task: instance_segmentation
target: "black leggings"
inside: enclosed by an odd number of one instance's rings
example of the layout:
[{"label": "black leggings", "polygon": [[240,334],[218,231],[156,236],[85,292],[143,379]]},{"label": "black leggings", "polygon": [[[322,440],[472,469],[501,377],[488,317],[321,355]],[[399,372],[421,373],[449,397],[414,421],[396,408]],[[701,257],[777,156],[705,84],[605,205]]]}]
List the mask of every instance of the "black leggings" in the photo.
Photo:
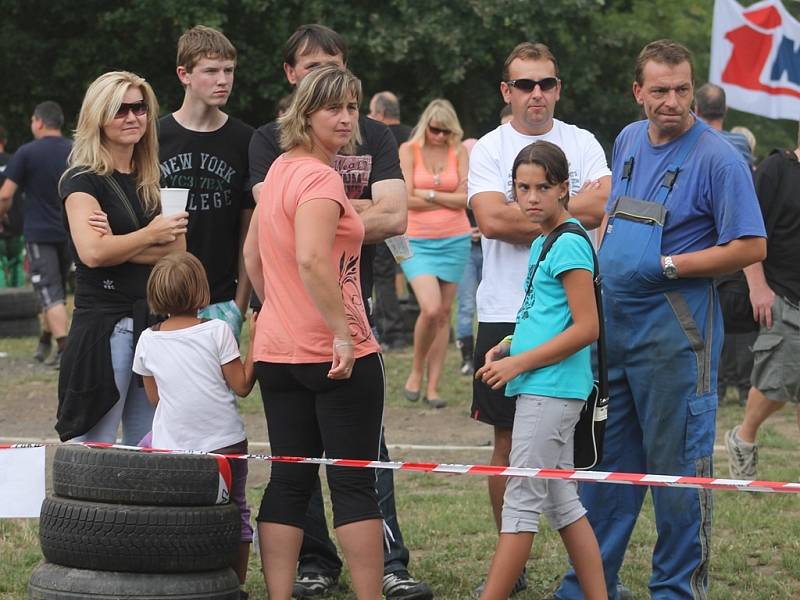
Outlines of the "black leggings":
[{"label": "black leggings", "polygon": [[[272,454],[278,456],[320,457],[343,458],[374,460],[378,457],[384,398],[384,377],[382,360],[379,354],[370,354],[355,361],[351,377],[345,380],[331,380],[326,377],[332,363],[299,364],[255,363],[255,373],[260,385]],[[303,527],[308,504],[319,474],[318,465],[273,462],[271,468],[271,476],[263,497],[257,520]],[[375,488],[375,471],[369,468],[326,467],[332,502],[334,527],[365,520],[382,518]]]}]

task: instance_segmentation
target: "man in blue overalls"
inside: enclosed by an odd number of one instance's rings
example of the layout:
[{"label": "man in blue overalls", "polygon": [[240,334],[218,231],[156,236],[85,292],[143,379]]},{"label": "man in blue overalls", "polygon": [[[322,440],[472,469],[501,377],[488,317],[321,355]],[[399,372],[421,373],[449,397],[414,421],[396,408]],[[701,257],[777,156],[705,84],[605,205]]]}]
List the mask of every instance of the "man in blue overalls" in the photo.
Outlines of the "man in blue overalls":
[{"label": "man in blue overalls", "polygon": [[[691,56],[686,48],[667,39],[647,44],[638,57],[632,92],[647,118],[626,127],[616,139],[613,155],[612,191],[607,208],[603,240],[599,253],[607,328],[610,396],[604,459],[596,470],[711,477],[717,401],[717,367],[722,344],[723,324],[712,278],[761,260],[765,255],[765,232],[748,167],[720,135],[697,119],[691,110],[694,78]],[[652,488],[657,534],[649,586],[651,599],[706,599],[712,502],[710,490],[658,487]],[[581,498],[602,550],[609,599],[618,599],[618,573],[647,488],[639,486],[588,484],[581,488]],[[583,599],[573,570],[568,573],[555,595],[562,600]]]}]

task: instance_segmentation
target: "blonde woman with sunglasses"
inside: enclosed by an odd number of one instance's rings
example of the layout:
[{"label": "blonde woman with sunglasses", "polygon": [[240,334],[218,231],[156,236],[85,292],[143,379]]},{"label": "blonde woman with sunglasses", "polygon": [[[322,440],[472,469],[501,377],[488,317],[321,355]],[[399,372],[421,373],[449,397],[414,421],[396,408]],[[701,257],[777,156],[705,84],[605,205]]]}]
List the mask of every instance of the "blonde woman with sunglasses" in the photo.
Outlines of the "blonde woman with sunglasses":
[{"label": "blonde woman with sunglasses", "polygon": [[426,107],[409,141],[400,146],[400,161],[408,192],[408,235],[414,256],[400,264],[421,308],[415,326],[412,370],[406,381],[404,395],[410,401],[418,401],[422,393],[422,383],[427,368],[427,382],[424,399],[432,408],[443,408],[447,403],[439,396],[438,387],[449,340],[451,308],[469,256],[471,227],[466,214],[468,153],[461,143],[463,132],[452,104],[445,99],[435,99]]},{"label": "blonde woman with sunglasses", "polygon": [[103,74],[90,85],[83,100],[68,169],[60,181],[60,195],[64,202],[70,248],[76,264],[76,287],[73,320],[61,364],[57,429],[62,440],[115,442],[120,421],[123,426],[123,444],[136,445],[151,429],[153,413],[143,389],[131,375],[136,338],[149,322],[145,291],[149,274],[156,261],[174,250],[185,250],[185,236],[188,213],[182,212],[166,217],[161,215],[157,142],[155,124],[159,108],[151,87],[144,79],[132,73],[121,71]]}]

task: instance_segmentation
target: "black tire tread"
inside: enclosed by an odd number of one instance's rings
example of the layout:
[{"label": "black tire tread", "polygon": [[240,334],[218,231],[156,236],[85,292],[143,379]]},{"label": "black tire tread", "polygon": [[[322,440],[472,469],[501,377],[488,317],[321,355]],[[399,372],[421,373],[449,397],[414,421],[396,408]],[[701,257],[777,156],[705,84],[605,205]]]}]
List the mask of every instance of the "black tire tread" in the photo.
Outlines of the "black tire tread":
[{"label": "black tire tread", "polygon": [[92,448],[74,444],[67,444],[56,448],[53,464],[53,492],[60,497],[109,503],[158,506],[202,506],[216,504],[219,482],[219,469],[215,458],[201,455],[152,453],[110,448]]},{"label": "black tire tread", "polygon": [[36,316],[28,317],[6,320],[0,320],[0,338],[5,338],[34,337],[39,335],[41,328],[39,320]]},{"label": "black tire tread", "polygon": [[4,288],[0,289],[0,319],[4,320],[23,319],[31,317],[37,317],[40,311],[40,305],[38,296],[34,290],[30,287],[22,287],[20,288]]},{"label": "black tire tread", "polygon": [[239,579],[232,569],[188,574],[139,574],[116,572],[101,572],[92,570],[76,569],[43,562],[34,569],[29,582],[28,591],[28,600],[118,600],[122,598],[134,600],[239,600]]},{"label": "black tire tread", "polygon": [[203,507],[153,507],[103,504],[49,496],[42,504],[39,535],[42,552],[49,562],[80,569],[145,573],[169,573],[205,571],[222,569],[233,565],[237,555],[241,531],[240,515],[237,507],[231,504]]}]

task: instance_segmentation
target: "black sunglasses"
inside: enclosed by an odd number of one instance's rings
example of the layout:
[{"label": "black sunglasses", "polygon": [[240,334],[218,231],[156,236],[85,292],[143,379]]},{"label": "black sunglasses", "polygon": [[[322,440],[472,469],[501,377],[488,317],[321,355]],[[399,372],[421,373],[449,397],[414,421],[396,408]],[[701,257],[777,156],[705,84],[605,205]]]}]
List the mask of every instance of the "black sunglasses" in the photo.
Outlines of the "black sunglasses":
[{"label": "black sunglasses", "polygon": [[127,103],[122,103],[116,113],[114,118],[122,118],[127,117],[128,113],[132,111],[135,116],[140,116],[145,115],[148,111],[148,105],[143,101],[137,101],[139,102]]},{"label": "black sunglasses", "polygon": [[431,125],[428,125],[428,128],[431,134],[436,135],[450,135],[452,132],[448,129],[435,127]]},{"label": "black sunglasses", "polygon": [[556,77],[547,77],[540,80],[524,79],[520,79],[510,80],[506,82],[510,86],[515,87],[525,93],[529,93],[533,91],[538,84],[542,92],[545,92],[554,89],[559,83],[560,79]]}]

